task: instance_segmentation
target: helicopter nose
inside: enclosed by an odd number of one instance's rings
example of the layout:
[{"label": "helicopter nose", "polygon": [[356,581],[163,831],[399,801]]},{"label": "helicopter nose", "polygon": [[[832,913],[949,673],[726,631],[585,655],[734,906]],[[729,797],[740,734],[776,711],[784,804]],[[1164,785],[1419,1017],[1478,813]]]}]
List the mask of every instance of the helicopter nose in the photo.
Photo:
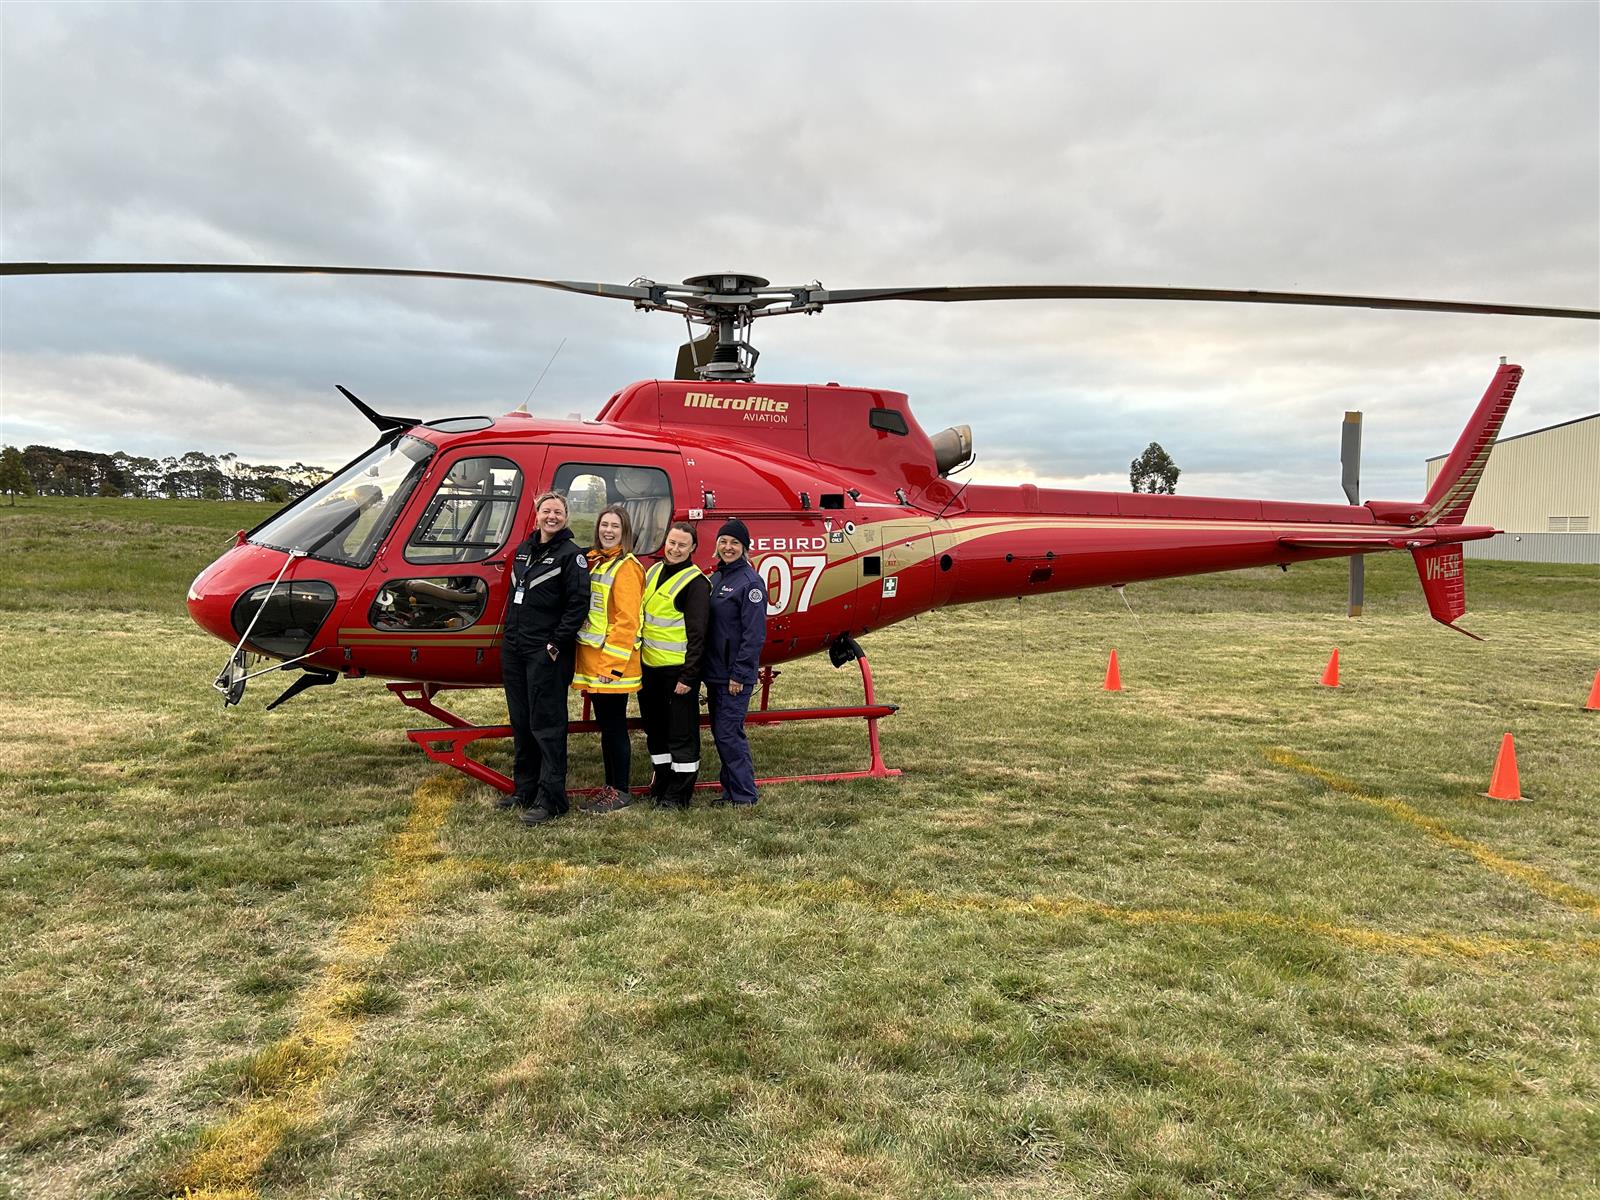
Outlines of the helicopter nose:
[{"label": "helicopter nose", "polygon": [[189,614],[198,626],[232,647],[249,631],[249,649],[287,659],[305,654],[339,600],[334,585],[324,580],[302,578],[305,563],[285,569],[288,557],[283,551],[244,543],[231,548],[197,576],[186,594]]},{"label": "helicopter nose", "polygon": [[213,636],[231,645],[237,643],[238,637],[231,629],[230,614],[243,589],[239,574],[244,565],[240,560],[242,546],[230,549],[199,573],[189,587],[186,599],[189,615],[196,625]]}]

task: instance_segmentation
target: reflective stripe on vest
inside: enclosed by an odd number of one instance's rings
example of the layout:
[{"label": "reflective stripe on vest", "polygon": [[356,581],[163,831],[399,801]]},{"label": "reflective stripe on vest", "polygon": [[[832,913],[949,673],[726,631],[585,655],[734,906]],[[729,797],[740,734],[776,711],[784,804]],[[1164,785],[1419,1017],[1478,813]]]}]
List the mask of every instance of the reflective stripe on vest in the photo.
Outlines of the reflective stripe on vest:
[{"label": "reflective stripe on vest", "polygon": [[[589,576],[591,593],[590,606],[586,621],[576,638],[579,642],[594,648],[605,647],[608,622],[609,601],[616,574],[622,564],[627,561],[637,561],[631,553],[615,556],[610,562],[591,567]],[[616,657],[631,657],[631,647],[629,652]]]},{"label": "reflective stripe on vest", "polygon": [[625,692],[638,690],[642,683],[642,676],[638,673],[618,677],[609,675],[597,676],[575,671],[573,682],[579,689],[590,693],[612,691]]},{"label": "reflective stripe on vest", "polygon": [[686,586],[696,578],[704,578],[703,573],[691,565],[679,571],[662,586],[657,586],[665,564],[658,562],[648,570],[643,600],[641,628],[642,664],[653,667],[680,665],[686,660],[687,643],[684,618],[676,607],[676,600]]}]

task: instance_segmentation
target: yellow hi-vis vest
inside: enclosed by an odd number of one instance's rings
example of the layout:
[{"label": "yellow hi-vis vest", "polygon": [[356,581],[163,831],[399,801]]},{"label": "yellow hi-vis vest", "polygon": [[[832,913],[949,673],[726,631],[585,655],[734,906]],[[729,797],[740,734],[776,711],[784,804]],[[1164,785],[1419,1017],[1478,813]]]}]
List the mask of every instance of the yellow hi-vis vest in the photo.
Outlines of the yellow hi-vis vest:
[{"label": "yellow hi-vis vest", "polygon": [[658,586],[665,563],[657,562],[647,572],[643,599],[641,637],[641,658],[644,665],[654,667],[681,665],[686,659],[687,642],[684,617],[676,608],[676,600],[686,586],[695,579],[704,578],[703,573],[691,564],[678,572],[663,586]]}]

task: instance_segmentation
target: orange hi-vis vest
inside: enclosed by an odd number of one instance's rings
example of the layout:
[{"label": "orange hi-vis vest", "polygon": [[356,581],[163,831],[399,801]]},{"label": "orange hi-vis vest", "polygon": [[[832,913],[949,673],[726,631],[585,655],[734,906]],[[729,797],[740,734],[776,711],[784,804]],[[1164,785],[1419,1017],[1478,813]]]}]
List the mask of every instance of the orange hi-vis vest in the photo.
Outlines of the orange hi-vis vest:
[{"label": "orange hi-vis vest", "polygon": [[639,612],[623,613],[616,610],[619,591],[628,591],[636,604],[637,591],[617,588],[619,574],[630,565],[633,571],[642,574],[641,566],[633,555],[620,553],[607,560],[596,561],[590,565],[590,608],[584,625],[577,635],[578,649],[572,688],[588,692],[630,692],[639,690],[642,682],[639,649]]}]

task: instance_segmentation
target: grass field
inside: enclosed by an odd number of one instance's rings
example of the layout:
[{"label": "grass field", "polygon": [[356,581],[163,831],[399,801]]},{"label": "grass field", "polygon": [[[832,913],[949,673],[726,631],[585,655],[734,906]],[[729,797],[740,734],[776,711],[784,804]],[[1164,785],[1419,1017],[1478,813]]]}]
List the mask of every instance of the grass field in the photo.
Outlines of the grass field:
[{"label": "grass field", "polygon": [[[867,639],[880,694],[904,708],[883,726],[895,782],[771,788],[756,810],[639,811],[526,831],[492,810],[489,791],[437,770],[403,739],[409,716],[375,682],[318,689],[269,715],[270,686],[225,713],[207,684],[228,653],[183,616],[188,579],[264,511],[246,504],[54,500],[0,507],[0,859],[4,864],[0,1046],[0,1195],[24,1197],[521,1197],[1600,1196],[1600,714],[1581,710],[1600,658],[1600,574],[1593,568],[1471,564],[1466,625],[1490,639],[1478,645],[1429,621],[1408,555],[1369,559],[1368,615],[1343,618],[1343,563],[1129,588],[1136,621],[1110,592],[938,612]],[[759,768],[780,774],[865,759],[860,730],[824,725],[752,733]],[[855,676],[813,660],[785,667],[774,702],[844,702]],[[1481,798],[1505,731],[1516,733],[1525,805]],[[573,783],[599,780],[593,739],[574,739]],[[1332,646],[1341,648],[1344,687],[1316,686]],[[1128,690],[1100,688],[1112,646]],[[499,708],[487,694],[465,706],[486,720]]]}]

